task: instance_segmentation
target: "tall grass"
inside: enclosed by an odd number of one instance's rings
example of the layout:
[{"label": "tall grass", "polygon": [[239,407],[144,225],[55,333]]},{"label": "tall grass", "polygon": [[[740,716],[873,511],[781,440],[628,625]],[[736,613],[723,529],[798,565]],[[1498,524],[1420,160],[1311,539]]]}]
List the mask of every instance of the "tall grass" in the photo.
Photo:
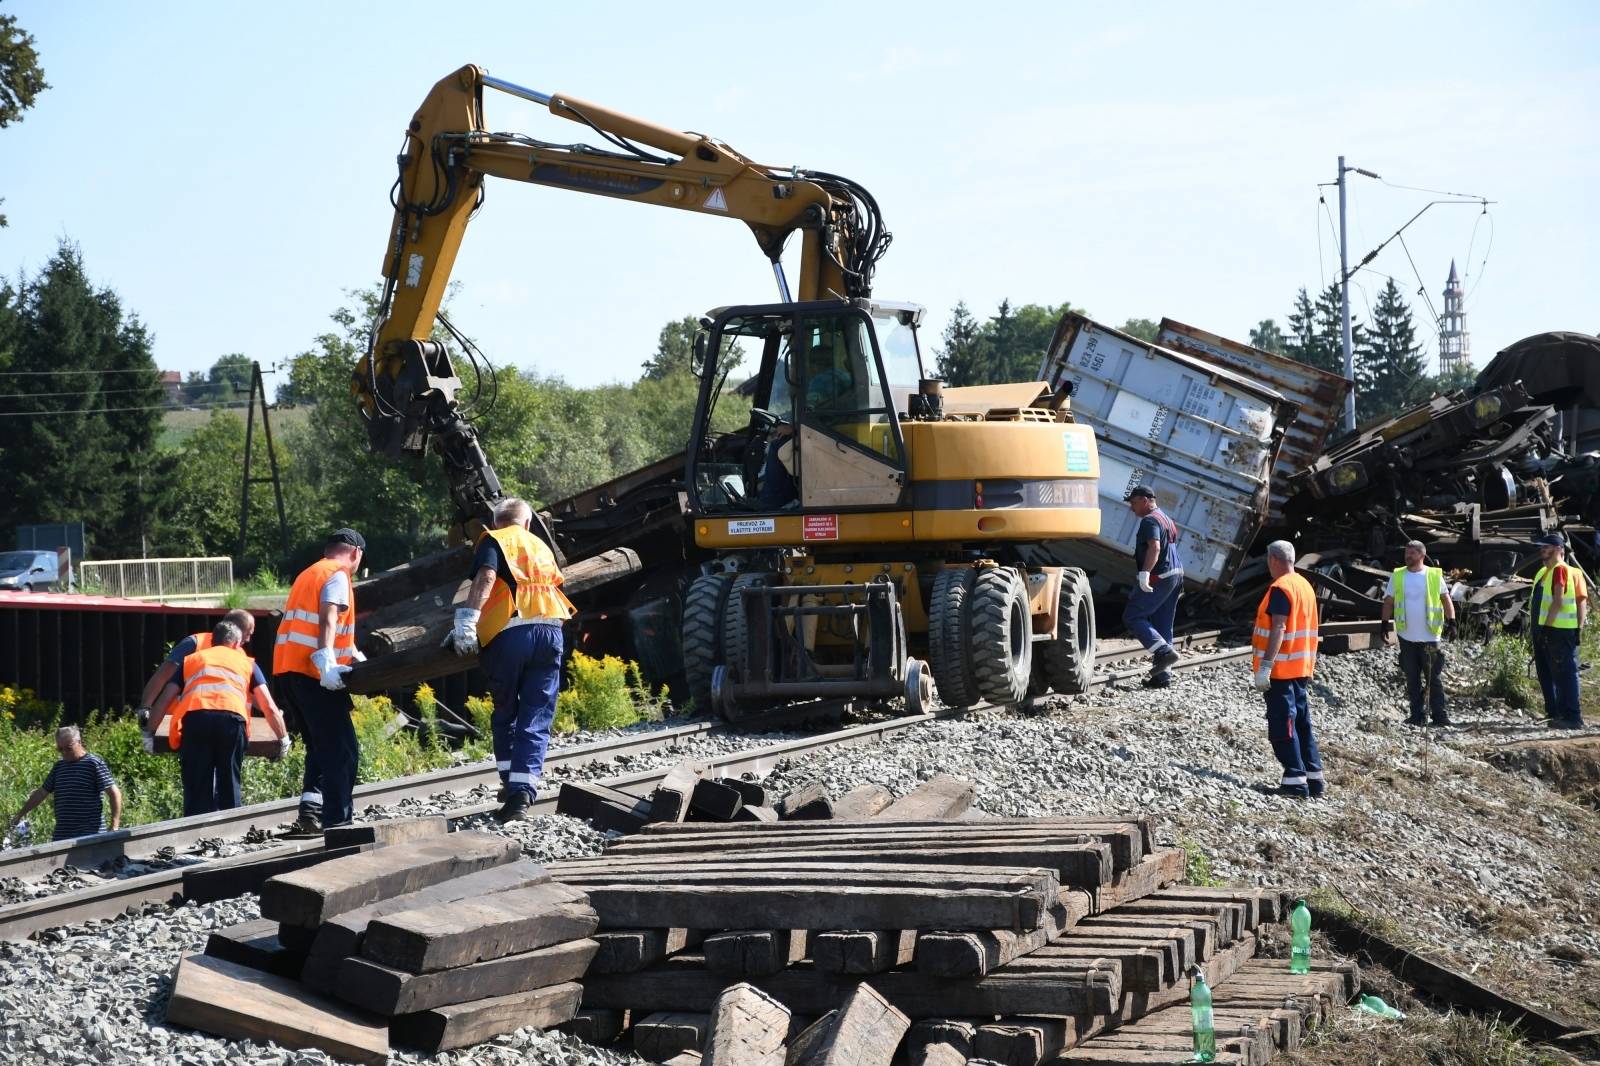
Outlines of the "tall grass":
[{"label": "tall grass", "polygon": [[1485,646],[1482,689],[1485,694],[1502,699],[1512,706],[1523,709],[1533,706],[1537,693],[1536,683],[1529,675],[1531,648],[1525,637],[1502,632],[1492,637]]}]

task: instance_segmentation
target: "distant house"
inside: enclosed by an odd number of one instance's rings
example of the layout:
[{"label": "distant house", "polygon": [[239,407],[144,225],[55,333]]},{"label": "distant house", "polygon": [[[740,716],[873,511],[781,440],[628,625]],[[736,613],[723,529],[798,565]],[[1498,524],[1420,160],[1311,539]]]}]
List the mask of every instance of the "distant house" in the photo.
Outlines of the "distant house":
[{"label": "distant house", "polygon": [[165,402],[172,404],[180,404],[183,400],[183,381],[182,374],[177,371],[160,371],[159,376],[159,382],[164,394]]}]

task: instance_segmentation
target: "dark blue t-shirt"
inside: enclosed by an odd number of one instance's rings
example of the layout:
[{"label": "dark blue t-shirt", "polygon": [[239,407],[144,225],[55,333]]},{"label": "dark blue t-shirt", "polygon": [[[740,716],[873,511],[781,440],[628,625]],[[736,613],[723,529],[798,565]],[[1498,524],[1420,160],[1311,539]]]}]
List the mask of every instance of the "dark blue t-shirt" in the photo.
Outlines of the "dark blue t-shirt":
[{"label": "dark blue t-shirt", "polygon": [[508,588],[515,589],[516,585],[503,551],[498,543],[493,537],[486,535],[481,538],[477,548],[472,568],[474,577],[482,568],[487,567],[494,569],[499,579],[505,583]]},{"label": "dark blue t-shirt", "polygon": [[[180,685],[180,689],[183,683],[182,668],[183,660],[197,650],[196,642],[193,636],[184,638],[176,644],[167,657],[166,662],[172,663],[180,669],[175,681]],[[267,684],[260,666],[252,661],[254,666],[250,688]]]},{"label": "dark blue t-shirt", "polygon": [[1154,567],[1149,572],[1158,577],[1167,575],[1170,571],[1182,571],[1182,566],[1173,536],[1176,527],[1166,515],[1158,508],[1141,518],[1136,534],[1135,561],[1142,569],[1148,545],[1153,541],[1160,545]]},{"label": "dark blue t-shirt", "polygon": [[76,760],[59,759],[49,772],[41,787],[53,796],[56,819],[53,840],[59,841],[104,832],[102,794],[112,788],[114,783],[109,769],[100,757],[90,752]]},{"label": "dark blue t-shirt", "polygon": [[1269,588],[1268,611],[1269,616],[1280,616],[1286,618],[1291,614],[1290,600],[1285,591],[1279,588]]}]

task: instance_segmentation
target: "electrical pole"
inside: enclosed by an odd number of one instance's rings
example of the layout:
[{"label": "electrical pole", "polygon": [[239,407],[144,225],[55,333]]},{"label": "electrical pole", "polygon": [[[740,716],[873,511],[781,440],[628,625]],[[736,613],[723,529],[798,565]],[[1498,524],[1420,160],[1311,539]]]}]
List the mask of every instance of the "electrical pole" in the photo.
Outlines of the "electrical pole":
[{"label": "electrical pole", "polygon": [[1342,340],[1344,375],[1351,384],[1345,403],[1345,428],[1347,432],[1356,429],[1356,406],[1352,331],[1350,314],[1348,252],[1346,198],[1346,172],[1345,157],[1341,155],[1338,159],[1338,183],[1340,231],[1340,279]]}]

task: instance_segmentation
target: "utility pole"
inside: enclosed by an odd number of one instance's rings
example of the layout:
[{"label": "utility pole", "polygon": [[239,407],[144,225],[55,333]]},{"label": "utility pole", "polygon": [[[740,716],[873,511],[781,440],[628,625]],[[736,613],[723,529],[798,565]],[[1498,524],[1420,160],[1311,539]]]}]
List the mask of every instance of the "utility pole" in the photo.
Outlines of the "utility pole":
[{"label": "utility pole", "polygon": [[[238,557],[242,564],[246,550],[250,488],[253,483],[267,483],[273,486],[281,540],[285,559],[289,555],[290,547],[281,483],[269,419],[269,409],[259,362],[252,361],[252,367],[243,469]],[[271,476],[253,476],[252,457],[254,439],[255,410],[258,402],[261,410],[261,419]]]},{"label": "utility pole", "polygon": [[1346,197],[1346,172],[1345,157],[1341,155],[1338,159],[1338,180],[1340,235],[1340,276],[1342,340],[1344,375],[1351,384],[1345,403],[1345,428],[1347,432],[1355,430],[1356,424],[1355,383],[1353,365],[1353,343],[1350,311],[1348,253]]}]

